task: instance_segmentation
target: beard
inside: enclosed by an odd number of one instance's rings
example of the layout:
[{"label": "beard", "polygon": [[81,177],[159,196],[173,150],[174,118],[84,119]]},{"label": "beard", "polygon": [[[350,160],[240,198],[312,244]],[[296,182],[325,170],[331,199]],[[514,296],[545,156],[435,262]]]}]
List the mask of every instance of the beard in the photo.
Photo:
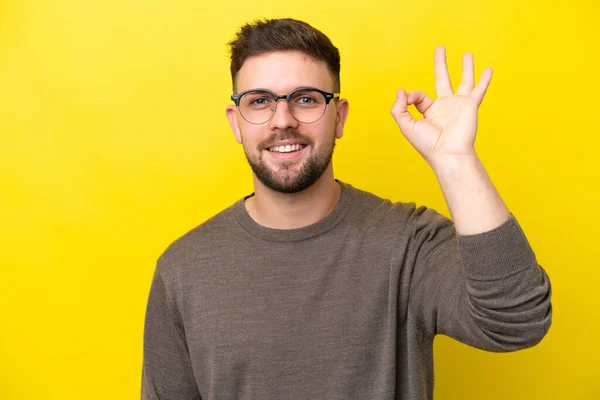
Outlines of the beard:
[{"label": "beard", "polygon": [[[296,193],[304,190],[316,183],[327,169],[331,162],[336,142],[335,135],[335,131],[330,135],[330,139],[323,143],[320,149],[315,149],[313,141],[294,130],[286,130],[279,133],[275,133],[269,138],[261,143],[258,147],[259,151],[258,155],[251,153],[244,145],[244,151],[248,162],[255,175],[263,185],[274,191],[284,193]],[[297,167],[295,162],[279,162],[279,170],[275,170],[267,164],[263,158],[263,154],[262,150],[269,148],[271,144],[281,140],[291,140],[295,139],[310,146],[310,153],[307,159],[304,160],[298,170],[294,171]]]}]

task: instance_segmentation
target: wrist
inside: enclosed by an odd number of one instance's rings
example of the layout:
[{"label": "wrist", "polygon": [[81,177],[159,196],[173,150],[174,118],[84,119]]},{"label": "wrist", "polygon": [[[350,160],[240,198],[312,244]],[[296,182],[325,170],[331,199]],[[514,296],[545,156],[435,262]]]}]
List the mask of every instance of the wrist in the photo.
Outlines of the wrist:
[{"label": "wrist", "polygon": [[473,154],[457,155],[441,157],[431,162],[430,164],[437,178],[446,180],[449,179],[456,179],[471,175],[473,172],[482,170],[483,166],[478,156],[474,152]]}]

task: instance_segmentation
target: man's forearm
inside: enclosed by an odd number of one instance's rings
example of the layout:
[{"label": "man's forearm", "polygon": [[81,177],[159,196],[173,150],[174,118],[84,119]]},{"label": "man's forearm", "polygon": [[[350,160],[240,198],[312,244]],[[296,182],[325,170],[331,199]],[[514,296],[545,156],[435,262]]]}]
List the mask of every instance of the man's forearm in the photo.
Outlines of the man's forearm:
[{"label": "man's forearm", "polygon": [[510,213],[485,170],[479,158],[474,155],[445,160],[432,167],[437,178],[449,208],[458,235],[472,235],[492,230],[508,220]]}]

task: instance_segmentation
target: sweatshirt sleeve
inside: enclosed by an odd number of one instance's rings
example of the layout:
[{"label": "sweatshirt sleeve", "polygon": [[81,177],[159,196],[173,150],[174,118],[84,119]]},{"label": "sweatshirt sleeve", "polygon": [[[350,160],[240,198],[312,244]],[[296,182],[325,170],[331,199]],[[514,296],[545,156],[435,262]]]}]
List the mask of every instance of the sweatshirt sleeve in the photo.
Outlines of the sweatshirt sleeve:
[{"label": "sweatshirt sleeve", "polygon": [[429,333],[447,335],[461,342],[483,350],[499,352],[513,351],[534,346],[546,335],[551,324],[552,309],[551,302],[551,287],[548,275],[539,264],[519,224],[513,215],[502,225],[492,230],[474,235],[458,235],[451,220],[430,209],[419,207],[408,218],[413,229],[410,241],[415,259],[410,288],[409,309],[413,311]]},{"label": "sweatshirt sleeve", "polygon": [[201,398],[195,382],[183,327],[181,319],[170,303],[165,285],[157,268],[154,274],[149,294],[145,318],[144,335],[141,400],[200,400]]}]

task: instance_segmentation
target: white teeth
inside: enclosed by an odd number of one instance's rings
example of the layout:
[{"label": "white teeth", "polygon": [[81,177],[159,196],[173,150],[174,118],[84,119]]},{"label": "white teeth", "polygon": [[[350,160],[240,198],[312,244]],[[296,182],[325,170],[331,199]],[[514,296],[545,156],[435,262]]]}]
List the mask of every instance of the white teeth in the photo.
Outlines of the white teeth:
[{"label": "white teeth", "polygon": [[299,144],[291,145],[287,144],[289,145],[285,145],[273,147],[269,149],[270,151],[275,152],[286,153],[300,150],[303,146]]}]

